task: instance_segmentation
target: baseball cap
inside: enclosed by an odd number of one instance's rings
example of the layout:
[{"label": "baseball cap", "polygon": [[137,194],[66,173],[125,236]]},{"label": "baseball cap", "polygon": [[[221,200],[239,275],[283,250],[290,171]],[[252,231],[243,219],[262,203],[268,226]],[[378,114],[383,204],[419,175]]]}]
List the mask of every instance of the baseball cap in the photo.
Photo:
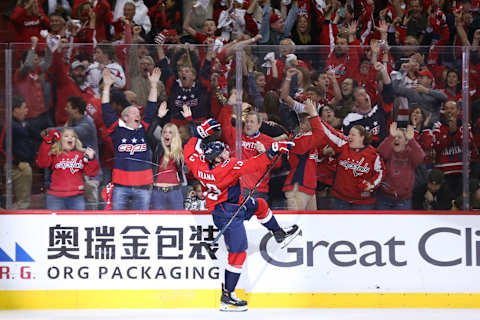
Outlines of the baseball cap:
[{"label": "baseball cap", "polygon": [[444,180],[444,176],[443,172],[437,169],[434,169],[429,173],[428,178],[428,182],[434,185],[438,185],[442,184]]},{"label": "baseball cap", "polygon": [[421,76],[426,76],[432,80],[432,81],[434,80],[434,76],[433,75],[428,69],[424,69],[424,70],[418,72],[418,75]]},{"label": "baseball cap", "polygon": [[270,17],[270,23],[274,23],[280,19],[281,18],[280,14],[279,14],[275,12],[276,13],[272,13]]},{"label": "baseball cap", "polygon": [[75,62],[74,60],[71,66],[71,70],[73,70],[77,68],[78,67],[83,67],[85,70],[85,65],[80,61],[79,60],[75,60]]}]

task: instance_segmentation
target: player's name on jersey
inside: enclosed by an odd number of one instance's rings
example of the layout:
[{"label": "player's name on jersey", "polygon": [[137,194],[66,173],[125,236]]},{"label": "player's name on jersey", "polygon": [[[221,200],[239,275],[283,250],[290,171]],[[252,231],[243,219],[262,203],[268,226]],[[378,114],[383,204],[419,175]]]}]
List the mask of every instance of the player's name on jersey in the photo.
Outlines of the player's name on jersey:
[{"label": "player's name on jersey", "polygon": [[202,179],[211,181],[215,181],[215,177],[212,174],[206,173],[200,170],[198,170],[198,176]]}]

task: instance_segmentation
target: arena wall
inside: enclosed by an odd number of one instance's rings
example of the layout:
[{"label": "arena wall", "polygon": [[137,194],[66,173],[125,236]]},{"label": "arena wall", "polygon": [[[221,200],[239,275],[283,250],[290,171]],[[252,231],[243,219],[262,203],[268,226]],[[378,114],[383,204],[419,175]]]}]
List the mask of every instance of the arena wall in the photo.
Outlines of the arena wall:
[{"label": "arena wall", "polygon": [[[246,223],[249,242],[248,255],[237,289],[241,297],[248,299],[250,308],[480,308],[480,214],[473,212],[417,212],[337,212],[333,211],[299,212],[280,211],[275,213],[281,225],[299,224],[303,233],[285,249],[280,249],[271,236],[254,218]],[[222,239],[215,253],[209,252],[206,246],[218,232],[208,214],[184,211],[120,212],[82,212],[19,211],[0,213],[0,309],[169,308],[218,308],[226,251]]]}]

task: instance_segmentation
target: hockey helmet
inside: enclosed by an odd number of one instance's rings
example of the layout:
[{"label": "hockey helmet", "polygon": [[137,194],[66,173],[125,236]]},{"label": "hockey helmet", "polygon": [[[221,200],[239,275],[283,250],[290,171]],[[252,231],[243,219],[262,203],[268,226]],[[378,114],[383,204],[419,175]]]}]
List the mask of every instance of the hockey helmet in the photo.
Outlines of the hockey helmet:
[{"label": "hockey helmet", "polygon": [[204,149],[204,155],[206,160],[210,162],[212,162],[218,157],[219,157],[226,148],[225,144],[223,142],[219,141],[212,141],[207,144]]}]

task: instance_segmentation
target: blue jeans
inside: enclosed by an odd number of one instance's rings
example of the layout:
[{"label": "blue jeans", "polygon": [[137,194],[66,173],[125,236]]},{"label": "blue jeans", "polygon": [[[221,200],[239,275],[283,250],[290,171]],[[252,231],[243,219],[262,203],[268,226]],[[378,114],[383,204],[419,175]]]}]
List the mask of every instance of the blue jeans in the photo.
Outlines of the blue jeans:
[{"label": "blue jeans", "polygon": [[377,194],[377,198],[376,207],[377,210],[412,210],[412,203],[411,199],[401,200],[396,200],[390,199],[380,194]]},{"label": "blue jeans", "polygon": [[336,210],[374,210],[375,208],[375,204],[355,204],[347,202],[337,198],[334,198],[333,209]]},{"label": "blue jeans", "polygon": [[153,189],[151,199],[151,206],[152,210],[184,210],[184,199],[183,194],[181,189],[171,190],[166,192]]},{"label": "blue jeans", "polygon": [[112,210],[128,210],[129,205],[129,201],[131,198],[131,210],[149,210],[151,191],[148,189],[143,188],[134,186],[129,186],[115,185],[113,190],[112,201]]},{"label": "blue jeans", "polygon": [[74,196],[63,197],[59,197],[51,195],[47,193],[46,196],[46,203],[47,209],[52,210],[85,210],[85,204],[84,195],[82,194]]}]

